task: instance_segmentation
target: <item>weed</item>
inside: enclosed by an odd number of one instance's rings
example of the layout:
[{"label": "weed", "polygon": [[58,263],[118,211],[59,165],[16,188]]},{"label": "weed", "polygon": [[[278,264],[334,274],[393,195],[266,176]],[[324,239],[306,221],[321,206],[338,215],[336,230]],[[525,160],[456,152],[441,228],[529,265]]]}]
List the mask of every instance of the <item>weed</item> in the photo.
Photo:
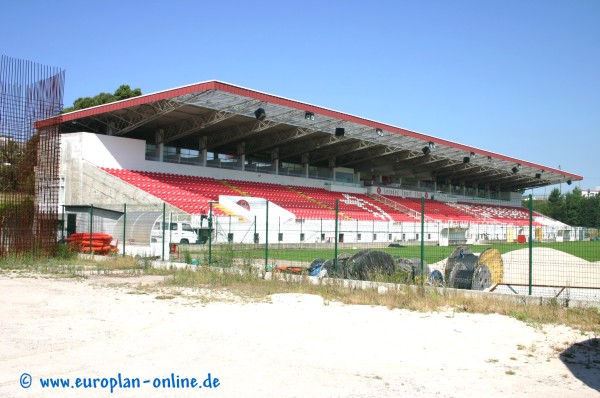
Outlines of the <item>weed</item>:
[{"label": "weed", "polygon": [[187,264],[191,264],[192,262],[192,256],[190,251],[186,249],[184,251],[183,249],[183,254],[184,262]]},{"label": "weed", "polygon": [[173,299],[176,297],[172,295],[159,295],[155,297],[155,299],[160,300],[168,300]]}]

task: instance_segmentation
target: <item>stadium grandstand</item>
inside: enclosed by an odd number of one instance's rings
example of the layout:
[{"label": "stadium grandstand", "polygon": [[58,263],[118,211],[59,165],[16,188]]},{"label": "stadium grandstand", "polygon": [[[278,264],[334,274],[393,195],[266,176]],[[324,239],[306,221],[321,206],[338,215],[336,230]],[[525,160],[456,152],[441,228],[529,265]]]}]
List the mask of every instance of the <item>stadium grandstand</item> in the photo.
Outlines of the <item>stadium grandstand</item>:
[{"label": "stadium grandstand", "polygon": [[[529,212],[521,204],[523,192],[527,189],[581,180],[582,176],[340,112],[216,81],[208,81],[73,112],[37,122],[39,132],[60,124],[61,133],[59,211],[64,215],[64,229],[69,233],[87,231],[86,215],[76,211],[86,206],[97,207],[96,218],[108,213],[99,225],[103,231],[118,237],[123,207],[159,210],[163,203],[169,213],[187,221],[196,232],[207,228],[207,218],[213,222],[212,242],[262,243],[266,241],[286,244],[339,242],[388,244],[396,242],[419,242],[422,216],[426,226],[423,236],[427,244],[447,245],[499,241],[517,241],[529,227]],[[581,233],[577,229],[535,213],[533,223],[537,240],[577,240]]]}]

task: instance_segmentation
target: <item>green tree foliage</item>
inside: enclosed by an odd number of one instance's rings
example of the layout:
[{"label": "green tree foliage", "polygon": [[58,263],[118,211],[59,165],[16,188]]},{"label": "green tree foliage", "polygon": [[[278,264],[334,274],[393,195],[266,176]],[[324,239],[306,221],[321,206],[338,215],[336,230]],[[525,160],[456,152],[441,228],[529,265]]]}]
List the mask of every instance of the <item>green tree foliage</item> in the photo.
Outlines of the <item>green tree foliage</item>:
[{"label": "green tree foliage", "polygon": [[35,180],[34,168],[37,158],[37,151],[39,139],[39,134],[35,134],[31,139],[24,144],[11,140],[7,140],[0,143],[0,192],[18,192],[33,195]]},{"label": "green tree foliage", "polygon": [[14,192],[18,191],[19,185],[19,173],[23,159],[23,152],[22,145],[13,141],[5,141],[0,147],[0,190],[3,192]]},{"label": "green tree foliage", "polygon": [[62,112],[65,113],[87,108],[117,101],[142,95],[141,88],[131,89],[130,85],[121,85],[113,94],[107,93],[101,93],[93,97],[80,97],[74,101],[73,106],[65,108]]},{"label": "green tree foliage", "polygon": [[[574,188],[573,191],[563,194],[557,189],[553,189],[547,199],[536,200],[533,207],[534,211],[538,212],[569,225],[593,228],[600,228],[600,196],[583,196],[582,191],[578,188]],[[527,201],[525,201],[523,206],[527,207]]]}]

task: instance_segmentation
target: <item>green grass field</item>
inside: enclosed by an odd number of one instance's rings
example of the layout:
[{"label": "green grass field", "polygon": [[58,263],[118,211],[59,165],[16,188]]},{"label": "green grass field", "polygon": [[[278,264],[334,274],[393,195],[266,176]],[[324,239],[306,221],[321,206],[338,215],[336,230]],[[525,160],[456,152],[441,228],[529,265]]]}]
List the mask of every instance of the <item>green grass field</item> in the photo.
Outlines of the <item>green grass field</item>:
[{"label": "green grass field", "polygon": [[[311,249],[307,248],[297,249],[278,249],[276,245],[270,245],[268,252],[269,261],[286,261],[307,263],[317,258],[329,259],[335,256],[333,248],[321,249]],[[533,248],[551,248],[565,252],[591,262],[600,261],[600,241],[587,242],[545,243],[534,243]],[[249,248],[234,251],[226,245],[214,245],[213,250],[214,258],[231,256],[255,259],[265,259],[266,250]],[[427,264],[435,263],[448,257],[456,247],[425,246],[424,253],[424,258]],[[406,246],[404,247],[388,247],[375,249],[387,252],[396,257],[409,258],[421,258],[421,246]],[[505,244],[475,245],[468,246],[474,253],[479,253],[488,248],[496,248],[503,254],[511,251],[529,248],[528,244],[509,243]],[[338,254],[344,253],[353,254],[363,249],[355,249],[339,248]]]}]

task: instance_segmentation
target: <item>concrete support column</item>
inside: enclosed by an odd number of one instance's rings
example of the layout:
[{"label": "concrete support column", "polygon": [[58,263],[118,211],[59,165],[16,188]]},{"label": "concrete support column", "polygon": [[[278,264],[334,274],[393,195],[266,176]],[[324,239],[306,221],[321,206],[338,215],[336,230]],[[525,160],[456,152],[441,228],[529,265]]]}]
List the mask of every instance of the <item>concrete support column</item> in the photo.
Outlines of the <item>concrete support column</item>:
[{"label": "concrete support column", "polygon": [[237,154],[238,158],[237,165],[242,171],[245,171],[245,142],[242,142],[237,145]]},{"label": "concrete support column", "polygon": [[271,164],[271,169],[275,175],[279,175],[279,148],[277,147],[271,151],[271,160],[272,166]]},{"label": "concrete support column", "polygon": [[301,154],[301,158],[303,174],[305,178],[309,178],[309,153],[307,152]]},{"label": "concrete support column", "polygon": [[164,129],[160,129],[156,131],[155,135],[156,151],[155,155],[159,160],[161,162],[163,161],[164,153]]},{"label": "concrete support column", "polygon": [[336,178],[335,172],[336,156],[329,158],[329,164],[330,178],[333,180],[331,181],[335,181],[335,176]]},{"label": "concrete support column", "polygon": [[199,139],[198,147],[199,151],[200,163],[203,167],[207,167],[207,154],[208,150],[207,147],[207,143],[208,139],[207,136],[200,136]]}]

